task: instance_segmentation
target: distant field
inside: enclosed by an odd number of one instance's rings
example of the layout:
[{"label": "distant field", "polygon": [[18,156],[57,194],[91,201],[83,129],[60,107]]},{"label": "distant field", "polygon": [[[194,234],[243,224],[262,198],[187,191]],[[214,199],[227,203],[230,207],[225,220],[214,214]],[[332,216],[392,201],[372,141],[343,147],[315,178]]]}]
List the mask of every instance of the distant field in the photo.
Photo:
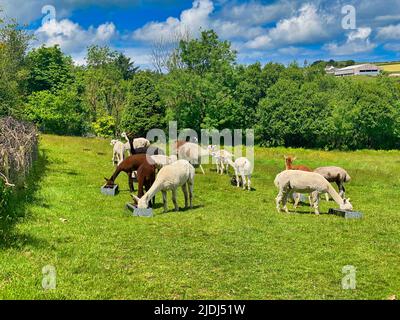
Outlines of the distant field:
[{"label": "distant field", "polygon": [[392,63],[394,64],[390,64],[380,65],[380,68],[381,67],[385,70],[383,71],[390,72],[400,72],[400,63]]}]

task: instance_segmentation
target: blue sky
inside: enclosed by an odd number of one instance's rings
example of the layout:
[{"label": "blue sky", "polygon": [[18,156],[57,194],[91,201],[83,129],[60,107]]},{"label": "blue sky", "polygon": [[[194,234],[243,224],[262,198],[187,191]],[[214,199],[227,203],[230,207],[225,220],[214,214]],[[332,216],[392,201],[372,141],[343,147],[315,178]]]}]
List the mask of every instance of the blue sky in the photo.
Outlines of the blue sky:
[{"label": "blue sky", "polygon": [[[242,63],[265,62],[273,61],[286,63],[296,60],[301,63],[306,59],[310,62],[319,59],[353,59],[359,61],[387,61],[400,60],[400,0],[311,0],[307,1],[289,0],[260,1],[256,0],[199,0],[189,1],[167,0],[41,0],[0,0],[0,5],[3,9],[2,15],[16,19],[20,22],[26,24],[37,39],[31,46],[59,44],[64,52],[72,56],[77,63],[83,64],[87,46],[93,44],[106,45],[122,51],[143,67],[151,67],[150,55],[155,42],[160,41],[171,41],[178,34],[187,33],[194,37],[198,34],[200,29],[215,29],[222,39],[229,40],[238,52],[238,60]],[[343,28],[342,20],[347,17],[348,10],[342,11],[345,5],[351,5],[355,10],[355,23],[349,25],[350,20],[346,19],[347,28]],[[41,9],[49,4],[55,8],[55,16],[48,16],[51,11]]]}]

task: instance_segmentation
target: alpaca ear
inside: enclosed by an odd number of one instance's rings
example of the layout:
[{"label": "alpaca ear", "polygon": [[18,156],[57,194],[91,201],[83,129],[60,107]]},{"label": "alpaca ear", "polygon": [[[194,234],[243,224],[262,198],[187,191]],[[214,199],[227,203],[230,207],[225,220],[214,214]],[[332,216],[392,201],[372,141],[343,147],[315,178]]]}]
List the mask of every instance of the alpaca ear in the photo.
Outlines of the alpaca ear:
[{"label": "alpaca ear", "polygon": [[108,183],[108,180],[105,176],[104,178]]},{"label": "alpaca ear", "polygon": [[294,157],[292,160],[293,161],[294,161],[298,158],[296,157]]}]

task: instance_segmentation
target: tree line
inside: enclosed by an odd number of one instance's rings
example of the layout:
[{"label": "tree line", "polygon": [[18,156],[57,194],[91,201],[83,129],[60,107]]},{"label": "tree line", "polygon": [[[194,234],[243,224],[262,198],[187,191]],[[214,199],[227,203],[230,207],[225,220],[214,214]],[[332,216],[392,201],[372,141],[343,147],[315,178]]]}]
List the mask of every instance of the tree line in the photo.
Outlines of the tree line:
[{"label": "tree line", "polygon": [[[325,63],[321,62],[300,66],[294,62],[286,66],[278,63],[242,65],[237,62],[237,53],[232,48],[230,42],[221,40],[213,30],[203,31],[198,38],[182,37],[174,44],[155,53],[160,67],[156,71],[140,70],[131,59],[122,53],[106,47],[92,46],[88,48],[85,66],[78,66],[56,46],[29,50],[30,35],[15,24],[3,24],[0,29],[0,116],[10,116],[34,122],[42,132],[64,135],[94,135],[104,137],[116,136],[123,131],[128,131],[142,137],[152,128],[166,129],[169,121],[177,121],[180,129],[189,128],[199,131],[203,129],[255,129],[256,143],[265,146],[282,146],[349,150],[365,148],[391,149],[400,147],[400,83],[384,75],[374,78],[361,77],[349,78],[337,78],[324,72]],[[160,61],[164,61],[165,70],[161,66]]]}]

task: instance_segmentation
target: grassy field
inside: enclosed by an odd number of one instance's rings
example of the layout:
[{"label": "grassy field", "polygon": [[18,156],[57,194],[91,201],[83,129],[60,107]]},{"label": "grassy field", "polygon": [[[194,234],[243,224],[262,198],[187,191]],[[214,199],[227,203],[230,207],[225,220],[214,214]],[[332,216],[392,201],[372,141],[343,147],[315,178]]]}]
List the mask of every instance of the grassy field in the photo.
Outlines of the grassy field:
[{"label": "grassy field", "polygon": [[400,72],[400,63],[394,63],[392,64],[384,64],[380,65],[384,70],[385,71],[392,73],[396,72]]},{"label": "grassy field", "polygon": [[[161,195],[157,197],[156,216],[151,219],[131,217],[123,207],[130,198],[125,174],[117,180],[123,191],[115,198],[102,196],[99,189],[105,176],[110,176],[113,170],[109,142],[104,140],[50,136],[44,135],[41,141],[41,156],[27,190],[21,194],[10,217],[1,217],[0,268],[0,299],[298,299],[387,299],[388,295],[400,295],[400,213],[398,207],[398,197],[400,190],[400,151],[386,152],[365,151],[344,153],[301,150],[269,149],[256,149],[256,161],[252,192],[247,192],[231,187],[227,176],[219,176],[208,166],[206,175],[196,174],[194,209],[177,213],[162,214]],[[283,168],[283,154],[294,153],[301,163],[314,167],[333,164],[347,168],[353,179],[346,191],[356,209],[365,213],[364,220],[349,220],[325,214],[318,216],[310,214],[307,206],[300,207],[297,214],[276,213],[274,199],[277,193],[273,183],[274,176]],[[341,284],[343,276],[342,269],[346,264],[357,268],[357,290],[343,290]],[[57,289],[42,290],[42,268],[47,265],[55,266],[57,273]],[[322,213],[336,205],[322,201]],[[183,196],[179,191],[179,204],[183,205]],[[169,194],[169,209],[173,208]]]}]

